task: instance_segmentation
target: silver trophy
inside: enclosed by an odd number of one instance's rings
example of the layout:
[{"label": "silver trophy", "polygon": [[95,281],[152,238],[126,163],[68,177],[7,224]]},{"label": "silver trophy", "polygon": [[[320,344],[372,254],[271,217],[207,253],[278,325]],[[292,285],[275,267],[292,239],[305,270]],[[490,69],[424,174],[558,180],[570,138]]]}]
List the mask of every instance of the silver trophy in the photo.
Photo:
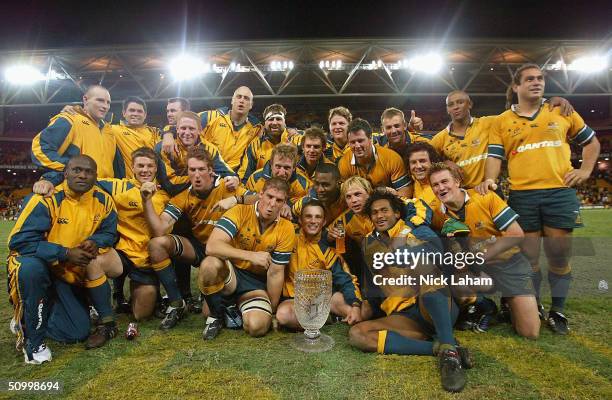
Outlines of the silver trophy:
[{"label": "silver trophy", "polygon": [[332,273],[328,270],[301,270],[296,272],[295,281],[295,289],[294,308],[297,319],[304,330],[304,334],[297,334],[293,344],[296,349],[306,352],[323,352],[331,349],[334,344],[333,338],[320,332],[320,328],[324,325],[328,317],[330,311],[332,292]]}]

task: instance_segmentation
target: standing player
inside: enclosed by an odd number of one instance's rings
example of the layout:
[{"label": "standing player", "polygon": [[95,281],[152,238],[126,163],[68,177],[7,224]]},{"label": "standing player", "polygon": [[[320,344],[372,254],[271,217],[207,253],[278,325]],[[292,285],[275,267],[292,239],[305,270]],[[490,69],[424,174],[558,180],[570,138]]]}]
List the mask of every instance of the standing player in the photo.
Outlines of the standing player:
[{"label": "standing player", "polygon": [[321,236],[325,223],[324,206],[317,200],[312,200],[304,205],[300,219],[301,228],[296,238],[296,246],[292,253],[283,289],[283,298],[285,298],[279,306],[276,315],[279,325],[294,329],[300,328],[294,309],[295,285],[295,276],[298,271],[304,269],[329,269],[332,273],[333,294],[331,301],[331,313],[341,317],[350,325],[361,321],[361,298],[357,283],[357,278],[351,274],[342,259],[337,256],[333,248],[328,245],[326,240]]},{"label": "standing player", "polygon": [[104,119],[110,108],[111,98],[107,89],[99,85],[94,85],[89,87],[83,96],[83,106],[76,115],[63,112],[53,117],[46,128],[33,138],[32,145],[32,162],[46,171],[42,178],[51,181],[55,186],[63,180],[63,172],[68,161],[71,157],[80,154],[87,155],[93,158],[98,167],[98,178],[123,178],[125,174],[124,162],[116,145],[116,141],[110,126]]},{"label": "standing player", "polygon": [[416,133],[423,128],[423,123],[422,119],[416,116],[414,110],[411,110],[411,117],[409,122],[407,123],[403,112],[396,108],[388,108],[381,114],[381,125],[384,135],[379,137],[378,143],[383,146],[393,150],[404,158],[406,155],[407,147],[413,143],[422,142],[428,142],[429,139]]},{"label": "standing player", "polygon": [[314,173],[318,166],[324,163],[334,164],[325,157],[324,153],[326,142],[326,137],[324,132],[321,128],[313,127],[307,129],[302,136],[300,145],[303,155],[297,163],[297,169],[310,179],[314,179]]},{"label": "standing player", "polygon": [[[573,187],[587,180],[596,162],[601,147],[593,130],[585,124],[582,118],[575,111],[568,117],[562,116],[557,108],[551,110],[542,104],[545,82],[543,73],[537,65],[527,64],[518,69],[508,90],[508,110],[497,117],[495,125],[490,135],[484,180],[477,189],[481,194],[496,188],[496,180],[499,175],[503,158],[507,159],[510,187],[509,206],[520,215],[518,222],[526,233],[522,248],[532,265],[534,273],[533,279],[538,299],[541,282],[541,273],[539,268],[540,238],[545,236],[544,248],[549,264],[548,279],[551,287],[552,303],[548,318],[549,327],[556,333],[566,335],[569,331],[568,320],[563,313],[571,278],[571,268],[569,264],[571,249],[571,237],[573,229],[582,226],[579,211],[580,205]],[[580,169],[573,169],[570,160],[570,141],[583,147],[582,156],[583,161]],[[513,92],[517,94],[519,104],[511,105]],[[543,316],[543,306],[538,306]]]},{"label": "standing player", "polygon": [[[86,348],[91,349],[101,346],[118,333],[111,305],[111,289],[106,276],[119,276],[122,268],[112,269],[110,265],[100,262],[99,255],[113,245],[116,239],[117,214],[112,199],[104,192],[94,187],[96,179],[96,163],[90,156],[76,155],[68,161],[64,172],[65,180],[48,199],[35,193],[26,198],[21,212],[9,236],[8,281],[10,298],[14,308],[13,320],[16,328],[18,349],[22,346],[26,363],[39,364],[51,360],[51,350],[43,343],[46,336],[60,342],[72,342],[87,339]],[[87,297],[100,314],[100,323],[91,335]]]},{"label": "standing player", "polygon": [[259,136],[262,128],[256,119],[250,116],[249,113],[253,105],[253,95],[249,87],[241,86],[233,93],[231,104],[231,110],[227,113],[212,112],[217,117],[211,118],[207,117],[207,112],[201,113],[203,131],[202,132],[202,138],[215,145],[219,150],[223,158],[234,171],[238,171],[243,156],[248,146],[255,138]]},{"label": "standing player", "polygon": [[413,197],[423,200],[430,208],[435,209],[438,204],[436,197],[431,188],[428,177],[430,168],[433,163],[438,161],[438,156],[434,148],[430,144],[418,142],[407,147],[406,154],[406,160],[410,174],[414,183]]},{"label": "standing player", "polygon": [[206,247],[207,256],[201,264],[198,279],[200,290],[204,293],[210,312],[203,333],[204,340],[214,339],[221,330],[221,311],[224,299],[236,303],[242,314],[244,330],[251,336],[256,337],[264,336],[271,326],[272,316],[278,305],[284,283],[285,269],[295,245],[295,235],[293,224],[280,216],[280,212],[287,199],[289,189],[286,182],[278,178],[271,178],[266,183],[259,197],[259,201],[253,205],[239,205],[226,212],[216,224],[211,234]]},{"label": "standing player", "polygon": [[352,120],[352,116],[349,110],[346,107],[340,106],[329,110],[328,122],[329,124],[329,135],[326,148],[324,154],[330,160],[337,163],[340,159],[348,150],[348,126]]},{"label": "standing player", "polygon": [[403,161],[397,153],[372,142],[372,130],[370,124],[365,120],[358,118],[350,123],[348,130],[348,142],[351,149],[339,160],[338,167],[343,180],[352,176],[357,175],[368,179],[374,187],[379,186],[393,187],[400,196],[410,197],[411,191],[409,178],[406,173]]}]

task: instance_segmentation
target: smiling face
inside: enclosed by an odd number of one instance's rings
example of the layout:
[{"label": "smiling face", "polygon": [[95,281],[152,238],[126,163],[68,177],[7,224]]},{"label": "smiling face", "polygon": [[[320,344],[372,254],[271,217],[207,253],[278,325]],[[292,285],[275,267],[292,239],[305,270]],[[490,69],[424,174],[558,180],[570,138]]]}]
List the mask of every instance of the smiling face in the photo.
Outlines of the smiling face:
[{"label": "smiling face", "polygon": [[322,230],[325,224],[325,220],[324,209],[317,205],[311,205],[304,208],[300,217],[300,225],[302,229],[306,235],[312,237],[318,235]]},{"label": "smiling face", "polygon": [[401,115],[393,115],[392,117],[383,119],[382,124],[383,130],[388,140],[389,145],[393,147],[399,145],[403,145],[405,141],[405,134],[404,134],[407,129],[406,123]]},{"label": "smiling face", "polygon": [[65,179],[69,188],[76,193],[81,194],[85,193],[91,190],[97,178],[97,169],[95,164],[89,159],[85,157],[75,157],[69,161],[64,172]]},{"label": "smiling face", "polygon": [[520,101],[538,101],[543,97],[545,86],[545,82],[543,74],[541,70],[537,68],[527,68],[521,72],[520,81],[520,85],[513,84],[512,86]]},{"label": "smiling face", "polygon": [[123,117],[126,122],[128,126],[139,126],[143,125],[147,115],[145,110],[142,105],[135,102],[131,102],[127,104],[126,108],[123,112]]},{"label": "smiling face", "polygon": [[310,165],[313,165],[317,163],[321,157],[323,153],[323,144],[319,138],[305,137],[302,145],[303,153],[307,163]]},{"label": "smiling face", "polygon": [[452,176],[451,172],[447,170],[444,170],[432,173],[429,179],[432,190],[440,201],[445,204],[453,203],[461,201],[463,195],[460,188],[460,182]]},{"label": "smiling face", "polygon": [[426,182],[429,170],[431,167],[431,162],[428,151],[417,151],[410,154],[408,162],[410,172],[414,178],[420,182]]},{"label": "smiling face", "polygon": [[368,192],[362,187],[358,185],[354,185],[346,189],[345,198],[347,205],[355,214],[359,214],[363,212],[369,196]]},{"label": "smiling face", "polygon": [[199,137],[199,133],[198,129],[197,122],[191,118],[186,117],[182,117],[177,124],[177,133],[178,137],[181,142],[185,147],[189,147],[197,143]]},{"label": "smiling face", "polygon": [[334,175],[331,173],[324,173],[316,172],[314,178],[314,188],[317,194],[318,199],[325,204],[329,204],[337,200],[340,194],[340,183],[338,180],[334,179]]},{"label": "smiling face", "polygon": [[372,221],[377,232],[385,232],[392,228],[397,222],[400,218],[400,212],[394,211],[389,200],[385,199],[379,199],[381,200],[376,200],[372,203],[370,213],[370,217]]},{"label": "smiling face", "polygon": [[280,138],[286,127],[285,121],[283,117],[279,116],[272,116],[265,120],[264,129],[269,136],[273,138]]},{"label": "smiling face", "polygon": [[166,108],[168,124],[172,126],[176,126],[176,116],[179,112],[183,111],[180,102],[177,101],[175,102],[168,103]]},{"label": "smiling face", "polygon": [[337,144],[341,147],[345,146],[347,142],[348,124],[349,124],[348,120],[344,117],[340,115],[334,115],[329,122],[329,130],[334,141]]},{"label": "smiling face", "polygon": [[355,156],[357,160],[363,159],[367,159],[371,158],[372,154],[372,144],[371,140],[364,131],[361,129],[355,132],[349,132],[348,136],[348,140],[349,146]]},{"label": "smiling face", "polygon": [[86,94],[83,97],[83,107],[87,114],[92,117],[96,121],[102,121],[110,109],[111,100],[110,93],[105,88],[99,87],[95,87],[88,90]]},{"label": "smiling face", "polygon": [[447,112],[453,121],[461,121],[470,118],[470,111],[472,107],[472,103],[469,97],[466,93],[462,92],[454,92],[447,97],[446,102],[446,108]]},{"label": "smiling face", "polygon": [[143,157],[135,157],[133,161],[133,170],[135,178],[141,183],[147,182],[151,182],[155,179],[157,168],[156,160],[151,158],[142,156]]}]

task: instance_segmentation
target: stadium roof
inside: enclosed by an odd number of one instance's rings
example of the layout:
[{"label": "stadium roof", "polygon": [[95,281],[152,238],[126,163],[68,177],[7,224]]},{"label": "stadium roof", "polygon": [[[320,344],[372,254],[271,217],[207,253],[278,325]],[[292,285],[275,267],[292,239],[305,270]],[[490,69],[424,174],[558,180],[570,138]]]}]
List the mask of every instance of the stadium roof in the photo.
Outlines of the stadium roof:
[{"label": "stadium roof", "polygon": [[[19,51],[0,51],[0,69],[13,65],[33,65],[45,78],[31,86],[12,85],[5,77],[1,82],[0,108],[63,104],[77,100],[88,85],[98,83],[110,88],[114,101],[119,101],[130,95],[140,96],[151,103],[179,95],[196,100],[218,100],[230,98],[234,89],[240,85],[248,85],[258,98],[309,98],[442,96],[454,89],[466,90],[473,96],[503,96],[513,71],[523,63],[534,62],[547,70],[547,95],[578,96],[612,96],[612,69],[608,66],[600,73],[584,74],[567,67],[579,57],[600,53],[610,59],[612,41],[566,40],[463,40],[440,42],[436,40],[388,39],[292,40],[194,43],[184,46],[119,46],[52,49],[23,52]],[[180,53],[195,55],[202,60],[201,70],[206,72],[194,79],[180,82],[173,79],[169,70],[169,61]],[[440,72],[430,74],[407,67],[406,62],[413,57],[433,52],[440,55],[443,63]]]}]

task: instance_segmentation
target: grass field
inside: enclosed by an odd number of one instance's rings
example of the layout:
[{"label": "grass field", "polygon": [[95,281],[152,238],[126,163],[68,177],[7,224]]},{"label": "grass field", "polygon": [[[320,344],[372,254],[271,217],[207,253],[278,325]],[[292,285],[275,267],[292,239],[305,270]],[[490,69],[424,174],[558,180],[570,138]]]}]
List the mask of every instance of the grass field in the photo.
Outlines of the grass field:
[{"label": "grass field", "polygon": [[[24,366],[22,355],[14,350],[14,338],[7,328],[12,313],[5,294],[0,306],[0,365],[0,380],[60,380],[63,384],[62,398],[123,399],[152,398],[177,399],[189,398],[212,399],[234,398],[381,399],[481,399],[612,399],[612,349],[611,294],[598,289],[600,280],[612,281],[612,210],[592,210],[583,212],[586,228],[577,231],[578,235],[590,239],[590,244],[572,262],[575,293],[566,306],[573,330],[568,337],[555,336],[544,326],[539,340],[531,341],[515,337],[508,325],[498,325],[485,335],[457,331],[457,337],[474,351],[477,367],[468,372],[468,384],[463,393],[452,395],[442,391],[434,357],[386,356],[362,353],[349,347],[346,337],[348,326],[340,324],[324,327],[324,331],[336,339],[333,351],[321,354],[297,354],[290,346],[293,334],[273,332],[264,338],[252,339],[241,332],[225,330],[217,340],[205,343],[201,338],[203,318],[191,314],[171,333],[160,332],[155,319],[141,325],[141,336],[131,343],[119,336],[102,349],[85,351],[82,344],[66,345],[50,342],[54,360],[43,366]],[[0,225],[0,240],[4,243],[12,225],[3,221]],[[121,315],[118,323],[125,330],[127,318]],[[0,397],[10,397],[4,382]],[[4,245],[0,250],[0,257],[7,258]],[[2,280],[6,280],[6,271],[2,269]],[[22,394],[14,398],[29,398]]]}]

